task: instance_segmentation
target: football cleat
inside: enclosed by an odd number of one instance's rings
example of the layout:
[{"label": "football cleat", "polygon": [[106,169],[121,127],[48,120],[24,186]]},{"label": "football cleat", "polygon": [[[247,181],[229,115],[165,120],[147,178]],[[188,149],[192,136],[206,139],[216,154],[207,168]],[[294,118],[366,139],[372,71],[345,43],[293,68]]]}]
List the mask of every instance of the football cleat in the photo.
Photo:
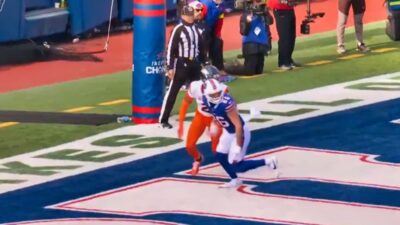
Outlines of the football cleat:
[{"label": "football cleat", "polygon": [[278,165],[278,161],[276,157],[274,156],[270,157],[272,158],[265,158],[266,165],[269,165],[267,166],[274,170],[277,169]]},{"label": "football cleat", "polygon": [[234,188],[238,187],[244,183],[239,179],[237,178],[235,179],[233,179],[228,182],[223,184],[218,187],[220,188]]},{"label": "football cleat", "polygon": [[200,158],[194,161],[192,165],[191,175],[194,176],[196,176],[198,174],[199,170],[200,167],[203,160],[203,156],[201,155],[200,154]]},{"label": "football cleat", "polygon": [[194,176],[196,176],[198,174],[201,163],[201,161],[194,161],[192,165],[191,175]]}]

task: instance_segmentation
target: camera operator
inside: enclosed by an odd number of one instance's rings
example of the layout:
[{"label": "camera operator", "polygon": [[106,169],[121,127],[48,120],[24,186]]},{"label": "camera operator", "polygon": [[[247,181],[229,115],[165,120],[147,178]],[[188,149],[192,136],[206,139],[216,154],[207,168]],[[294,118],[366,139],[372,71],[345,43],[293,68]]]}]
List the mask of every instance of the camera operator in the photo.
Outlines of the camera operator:
[{"label": "camera operator", "polygon": [[293,61],[292,56],[295,47],[296,33],[296,18],[294,10],[295,0],[269,0],[268,3],[269,6],[273,11],[276,23],[276,26],[279,38],[278,45],[278,65],[280,69],[285,70],[290,70],[293,68],[301,66]]},{"label": "camera operator", "polygon": [[269,13],[265,3],[261,0],[253,0],[249,2],[245,2],[246,5],[240,19],[240,32],[243,37],[242,40],[242,52],[244,59],[244,65],[227,66],[226,71],[229,73],[236,75],[247,75],[262,74],[264,67],[264,57],[270,49],[270,34],[269,27],[273,22],[273,18]]}]

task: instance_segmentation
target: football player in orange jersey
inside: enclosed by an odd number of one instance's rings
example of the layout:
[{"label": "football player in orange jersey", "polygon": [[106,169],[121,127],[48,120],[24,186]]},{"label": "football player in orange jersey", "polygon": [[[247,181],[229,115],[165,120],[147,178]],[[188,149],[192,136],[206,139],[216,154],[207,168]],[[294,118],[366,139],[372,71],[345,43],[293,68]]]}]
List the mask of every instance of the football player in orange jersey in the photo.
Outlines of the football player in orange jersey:
[{"label": "football player in orange jersey", "polygon": [[[191,173],[193,175],[197,175],[200,166],[203,159],[203,157],[196,145],[198,140],[204,132],[207,127],[209,130],[211,140],[212,150],[215,153],[222,130],[219,124],[215,123],[212,115],[208,112],[208,108],[203,104],[202,98],[204,94],[204,81],[200,80],[198,81],[193,81],[190,85],[188,90],[181,104],[179,115],[179,120],[178,137],[183,139],[184,127],[184,122],[186,115],[187,110],[192,102],[196,100],[197,104],[197,108],[193,119],[188,131],[186,142],[186,149],[189,155],[193,157],[194,160]],[[217,69],[211,66],[207,69],[202,71],[202,72],[207,74],[206,77],[213,75],[212,73],[216,73]],[[228,92],[228,87],[221,83],[223,92]]]}]

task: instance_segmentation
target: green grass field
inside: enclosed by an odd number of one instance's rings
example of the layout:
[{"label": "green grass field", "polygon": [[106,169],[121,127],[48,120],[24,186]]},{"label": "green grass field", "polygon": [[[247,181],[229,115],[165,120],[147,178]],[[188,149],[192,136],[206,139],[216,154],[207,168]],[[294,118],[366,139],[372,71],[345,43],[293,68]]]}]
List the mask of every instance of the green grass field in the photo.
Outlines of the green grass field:
[{"label": "green grass field", "polygon": [[[249,79],[239,79],[229,84],[231,92],[239,102],[269,97],[302,90],[393,72],[400,70],[398,60],[400,56],[399,49],[379,53],[375,52],[367,53],[361,57],[347,60],[340,59],[335,50],[336,46],[336,37],[334,31],[297,38],[294,60],[306,66],[302,68],[287,72],[274,72],[277,68],[277,46],[273,47],[273,55],[266,59],[265,74]],[[124,71],[119,73],[74,81],[55,85],[39,87],[25,90],[7,93],[0,96],[0,109],[6,110],[48,111],[59,112],[67,109],[85,106],[95,106],[95,108],[84,112],[114,114],[130,114],[130,103],[112,106],[98,106],[99,103],[119,99],[131,99],[131,71]],[[3,158],[52,146],[75,140],[122,126],[116,123],[97,127],[91,126],[62,125],[54,124],[30,124],[26,123],[0,129],[0,158]],[[385,48],[398,48],[398,43],[391,41],[384,33],[384,22],[365,25],[365,41],[373,50]],[[346,55],[356,54],[354,32],[348,28],[346,35],[346,48],[351,49]],[[334,61],[329,64],[314,66],[307,66],[306,64],[322,60],[329,60]],[[241,52],[237,50],[226,53],[225,57],[228,62]],[[181,92],[173,113],[176,113],[182,96]]]}]

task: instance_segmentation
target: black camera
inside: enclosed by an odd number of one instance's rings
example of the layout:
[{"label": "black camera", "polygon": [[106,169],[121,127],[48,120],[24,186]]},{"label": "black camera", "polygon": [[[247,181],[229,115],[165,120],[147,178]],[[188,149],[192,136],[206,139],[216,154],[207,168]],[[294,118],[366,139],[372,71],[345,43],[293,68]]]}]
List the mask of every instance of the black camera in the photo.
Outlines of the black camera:
[{"label": "black camera", "polygon": [[259,2],[261,4],[252,4],[253,2],[253,0],[235,0],[235,8],[241,10],[249,11],[250,12],[254,15],[265,15],[266,11],[266,5],[265,0],[260,0],[255,2]]},{"label": "black camera", "polygon": [[255,4],[250,4],[247,9],[249,11],[253,13],[253,15],[259,15],[264,16],[266,13],[266,5],[265,3],[263,4],[259,4],[261,5]]},{"label": "black camera", "polygon": [[303,20],[301,24],[300,30],[301,34],[310,34],[310,25],[308,21],[304,20]]},{"label": "black camera", "polygon": [[306,18],[302,21],[300,29],[300,32],[303,34],[310,34],[310,23],[312,23],[316,20],[315,19],[319,17],[321,18],[326,14],[323,12],[313,13],[307,12]]},{"label": "black camera", "polygon": [[299,0],[280,0],[278,1],[282,4],[285,4],[289,6],[296,6],[297,5],[297,1]]},{"label": "black camera", "polygon": [[250,5],[252,1],[250,0],[235,0],[234,5],[235,9],[244,10],[248,7],[249,3]]}]

